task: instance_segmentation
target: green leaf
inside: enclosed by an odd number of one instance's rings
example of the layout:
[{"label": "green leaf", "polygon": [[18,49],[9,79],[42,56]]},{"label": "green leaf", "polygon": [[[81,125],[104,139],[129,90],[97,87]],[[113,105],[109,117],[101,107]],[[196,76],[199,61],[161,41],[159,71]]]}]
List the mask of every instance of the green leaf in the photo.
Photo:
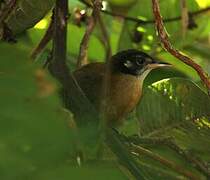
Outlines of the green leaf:
[{"label": "green leaf", "polygon": [[[43,1],[37,0],[19,0],[16,6],[10,15],[5,21],[5,22],[7,25],[11,30],[13,34],[17,34],[34,26],[37,22],[41,20],[53,6],[55,2],[55,0],[47,0]],[[1,38],[1,33],[0,36]]]},{"label": "green leaf", "polygon": [[[174,148],[166,143],[152,143],[140,144],[153,153],[158,155],[175,164],[187,171],[191,172],[195,176],[201,179],[206,179],[206,172],[199,170],[198,166],[191,162],[193,159],[204,165],[208,163],[210,159],[210,152],[209,148],[210,142],[210,97],[194,83],[189,80],[181,78],[173,78],[171,79],[166,79],[155,83],[144,89],[144,94],[137,108],[137,118],[139,122],[140,131],[138,132],[144,137],[154,139],[159,139],[167,137],[172,137],[175,144],[184,152],[188,154],[188,159],[176,148]],[[138,158],[140,164],[148,168],[147,171],[148,175],[153,179],[162,179],[167,174],[176,177],[178,172],[174,169],[167,166],[163,163],[155,160],[146,154],[140,154]],[[159,177],[154,177],[155,168],[159,168]],[[163,172],[166,170],[166,174]]]},{"label": "green leaf", "polygon": [[[78,179],[83,179],[87,177],[91,177],[91,179],[126,179],[124,173],[120,171],[116,161],[89,161],[82,163],[82,167],[79,167],[76,161],[77,145],[81,143],[76,134],[74,129],[69,127],[69,123],[70,116],[63,109],[59,98],[55,90],[46,95],[41,95],[42,89],[42,85],[51,85],[57,87],[55,82],[46,72],[37,78],[37,71],[41,71],[39,67],[29,61],[30,48],[21,41],[19,43],[11,45],[4,43],[0,44],[1,55],[0,68],[0,80],[1,84],[0,91],[0,143],[0,170],[1,178],[5,180],[38,179],[42,180],[63,179],[67,179],[71,178]],[[87,145],[92,147],[93,141],[98,138],[86,140]],[[88,133],[96,131],[92,128],[88,127],[84,130]],[[94,149],[91,150],[87,156],[93,153]],[[11,54],[11,48],[13,52]]]},{"label": "green leaf", "polygon": [[[52,93],[45,97],[39,96],[39,87],[36,80],[35,74],[38,68],[31,64],[28,58],[29,50],[20,44],[14,45],[9,45],[1,43],[0,47],[1,51],[0,74],[0,79],[1,83],[0,94],[1,99],[0,104],[1,108],[0,113],[0,155],[0,170],[1,178],[6,180],[15,179],[26,179],[23,177],[27,176],[31,177],[45,169],[51,168],[63,163],[68,159],[68,154],[72,151],[71,142],[71,132],[67,125],[66,119],[60,105],[60,101],[55,93]],[[48,84],[53,86],[54,82],[51,80]],[[10,52],[12,48],[13,53]]]},{"label": "green leaf", "polygon": [[205,117],[205,118],[210,119],[210,99],[206,93],[204,92],[197,86],[192,82],[188,80],[180,78],[173,78],[169,79],[163,80],[153,84],[144,90],[144,94],[142,99],[140,103],[137,108],[137,113],[141,126],[142,132],[143,134],[151,132],[154,130],[163,128],[168,126],[172,126],[183,121],[191,121]]},{"label": "green leaf", "polygon": [[196,71],[191,67],[187,65],[178,59],[174,57],[174,56],[167,52],[162,52],[158,54],[158,58],[159,58],[165,62],[170,63],[168,64],[172,64],[173,68],[171,69],[176,69],[192,79],[196,81],[199,81],[200,79]]}]

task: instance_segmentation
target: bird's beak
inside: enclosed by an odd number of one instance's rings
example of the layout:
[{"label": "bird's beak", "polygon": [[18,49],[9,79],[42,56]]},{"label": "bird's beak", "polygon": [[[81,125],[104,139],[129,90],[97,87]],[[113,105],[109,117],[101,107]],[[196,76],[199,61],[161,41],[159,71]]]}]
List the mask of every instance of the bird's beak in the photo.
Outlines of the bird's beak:
[{"label": "bird's beak", "polygon": [[155,69],[161,67],[171,67],[172,65],[167,63],[161,62],[157,62],[157,61],[153,63],[147,65],[147,69]]}]

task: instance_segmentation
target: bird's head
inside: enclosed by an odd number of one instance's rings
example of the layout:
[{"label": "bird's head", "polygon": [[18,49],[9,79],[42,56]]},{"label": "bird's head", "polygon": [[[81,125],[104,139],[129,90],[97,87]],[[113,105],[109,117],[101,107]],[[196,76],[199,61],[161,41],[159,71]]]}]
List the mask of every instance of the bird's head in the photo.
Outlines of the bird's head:
[{"label": "bird's head", "polygon": [[133,75],[139,77],[144,77],[153,69],[160,67],[170,66],[169,64],[161,62],[159,62],[153,59],[152,57],[141,51],[133,49],[129,49],[129,50],[120,51],[112,57],[112,66],[114,71],[117,72]]}]

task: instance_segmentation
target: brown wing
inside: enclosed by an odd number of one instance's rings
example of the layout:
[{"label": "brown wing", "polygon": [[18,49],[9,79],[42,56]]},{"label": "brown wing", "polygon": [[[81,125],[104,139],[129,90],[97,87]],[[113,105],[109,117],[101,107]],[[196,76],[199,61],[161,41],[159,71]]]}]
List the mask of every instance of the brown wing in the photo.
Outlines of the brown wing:
[{"label": "brown wing", "polygon": [[[75,71],[74,72],[73,74],[79,85],[87,97],[90,101],[95,107],[99,107],[100,95],[103,77],[105,72],[104,70],[105,68],[104,63],[92,63],[82,67]],[[75,103],[75,99],[74,95],[69,96],[66,92],[66,90],[65,89],[61,89],[61,97],[66,108],[71,110],[75,115],[75,116],[79,116],[78,112],[81,113],[75,106],[74,101]]]},{"label": "brown wing", "polygon": [[104,63],[91,63],[75,71],[73,74],[79,85],[85,94],[92,104],[96,107],[98,107],[101,97],[102,84],[105,70],[105,66]]}]

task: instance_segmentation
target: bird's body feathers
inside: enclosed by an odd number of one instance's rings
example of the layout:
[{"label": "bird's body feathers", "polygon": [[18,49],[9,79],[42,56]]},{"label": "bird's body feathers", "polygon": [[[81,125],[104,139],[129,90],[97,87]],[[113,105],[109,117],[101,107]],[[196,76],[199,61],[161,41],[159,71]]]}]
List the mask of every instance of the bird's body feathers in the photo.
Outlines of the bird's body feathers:
[{"label": "bird's body feathers", "polygon": [[[107,120],[109,125],[114,126],[121,124],[123,119],[128,113],[132,111],[138,102],[141,95],[141,89],[142,83],[138,77],[132,75],[115,72],[111,72],[111,74],[109,82],[108,97],[106,97],[107,105],[105,111]],[[106,72],[106,67],[105,63],[92,63],[82,67],[75,71],[74,71],[73,75],[86,96],[94,106],[98,112],[100,111],[101,103],[103,99],[103,85]],[[73,105],[70,99],[68,99],[68,107],[74,111]],[[77,112],[72,112],[76,115],[77,115]]]}]

